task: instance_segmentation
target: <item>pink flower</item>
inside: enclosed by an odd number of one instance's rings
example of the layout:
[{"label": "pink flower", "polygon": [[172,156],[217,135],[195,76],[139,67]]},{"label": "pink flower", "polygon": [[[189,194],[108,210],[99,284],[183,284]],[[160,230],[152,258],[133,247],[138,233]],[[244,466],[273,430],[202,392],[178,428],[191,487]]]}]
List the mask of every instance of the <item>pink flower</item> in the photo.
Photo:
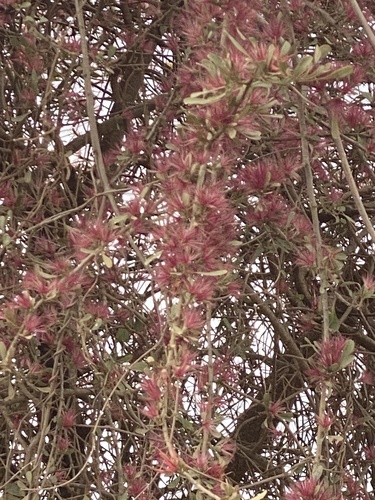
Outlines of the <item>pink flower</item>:
[{"label": "pink flower", "polygon": [[200,302],[209,300],[213,297],[215,290],[215,282],[212,278],[208,277],[199,277],[187,285],[187,291],[196,298],[196,300]]},{"label": "pink flower", "polygon": [[141,384],[141,387],[145,394],[145,398],[150,401],[155,402],[159,402],[162,395],[162,392],[160,388],[156,379],[156,375],[152,379],[150,378],[144,378]]},{"label": "pink flower", "polygon": [[363,285],[366,291],[375,291],[375,277],[373,276],[367,275],[362,277]]},{"label": "pink flower", "polygon": [[323,414],[325,415],[321,418],[317,416],[316,418],[317,420],[318,425],[322,427],[324,429],[328,431],[335,420],[334,416],[327,414]]},{"label": "pink flower", "polygon": [[66,451],[69,447],[71,443],[70,439],[67,438],[62,436],[58,436],[57,439],[57,447],[59,450],[60,451]]},{"label": "pink flower", "polygon": [[338,335],[326,341],[320,342],[320,351],[318,357],[319,364],[323,366],[326,369],[330,369],[333,365],[338,364],[342,361],[343,352],[348,343],[348,339],[345,338],[339,335]]},{"label": "pink flower", "polygon": [[292,485],[289,490],[284,497],[284,500],[339,500],[341,496],[336,495],[332,492],[330,488],[326,486],[321,482],[314,479],[308,479]]},{"label": "pink flower", "polygon": [[371,122],[371,116],[367,112],[363,110],[363,108],[357,105],[351,104],[345,114],[345,122],[350,128],[354,129],[363,127],[365,128],[370,126]]},{"label": "pink flower", "polygon": [[276,42],[280,40],[280,38],[284,37],[285,31],[285,26],[283,25],[283,21],[275,17],[272,17],[269,21],[267,25],[265,27],[263,31],[265,35],[269,37],[273,42]]},{"label": "pink flower", "polygon": [[364,449],[365,459],[369,461],[374,461],[375,459],[375,446],[373,445],[370,446]]},{"label": "pink flower", "polygon": [[179,459],[177,453],[173,449],[171,454],[160,450],[157,452],[157,458],[161,464],[158,470],[159,473],[168,474],[173,474],[179,471]]},{"label": "pink flower", "polygon": [[281,413],[285,411],[285,408],[281,401],[277,401],[272,403],[271,403],[268,408],[268,410],[270,414],[272,417],[276,417]]},{"label": "pink flower", "polygon": [[24,309],[28,309],[32,307],[34,303],[34,299],[30,296],[29,292],[25,290],[25,291],[22,292],[22,295],[18,295],[13,298],[12,302],[14,306],[20,308]]},{"label": "pink flower", "polygon": [[183,312],[183,316],[184,328],[188,330],[201,330],[205,323],[205,319],[202,315],[197,309],[189,308],[185,308]]},{"label": "pink flower", "polygon": [[35,271],[27,271],[23,280],[23,286],[26,290],[30,290],[35,291],[43,295],[49,294],[50,288],[49,283],[44,279],[38,275]]},{"label": "pink flower", "polygon": [[360,500],[358,499],[366,498],[364,495],[364,491],[360,483],[360,481],[356,480],[351,476],[347,473],[344,478],[344,483],[347,489],[347,493],[349,496],[349,498],[356,499]]},{"label": "pink flower", "polygon": [[45,331],[45,323],[44,318],[41,317],[36,314],[31,314],[26,317],[25,322],[25,329],[26,329],[28,333],[40,332]]},{"label": "pink flower", "polygon": [[205,474],[216,479],[219,479],[223,477],[224,471],[224,467],[218,463],[213,463],[211,466],[206,469]]},{"label": "pink flower", "polygon": [[147,146],[144,139],[144,133],[136,130],[132,130],[127,133],[126,137],[125,146],[127,150],[133,155],[138,156],[147,149]]},{"label": "pink flower", "polygon": [[76,424],[76,414],[73,408],[69,408],[69,409],[62,413],[62,426],[65,428],[71,428],[75,426]]},{"label": "pink flower", "polygon": [[371,371],[367,370],[365,370],[362,374],[360,378],[360,381],[365,384],[372,385],[374,385],[375,382],[374,375]]},{"label": "pink flower", "polygon": [[108,317],[110,316],[110,312],[108,306],[91,301],[91,302],[87,303],[85,307],[86,311],[96,318],[99,318],[104,320],[109,318]]},{"label": "pink flower", "polygon": [[306,248],[302,249],[297,252],[297,256],[295,260],[295,264],[302,267],[311,268],[315,266],[316,262],[316,256],[315,251]]},{"label": "pink flower", "polygon": [[182,378],[186,376],[192,369],[193,368],[192,363],[196,357],[196,353],[189,351],[187,347],[181,349],[179,365],[174,369],[174,373],[177,378]]}]

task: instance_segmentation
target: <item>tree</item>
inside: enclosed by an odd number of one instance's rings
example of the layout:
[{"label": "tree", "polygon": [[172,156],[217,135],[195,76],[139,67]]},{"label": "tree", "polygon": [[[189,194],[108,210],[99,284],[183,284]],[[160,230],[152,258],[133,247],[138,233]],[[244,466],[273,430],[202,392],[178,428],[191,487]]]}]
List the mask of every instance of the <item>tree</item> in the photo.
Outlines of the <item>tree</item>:
[{"label": "tree", "polygon": [[0,136],[1,146],[0,221],[1,250],[0,375],[0,490],[4,499],[156,499],[314,499],[370,499],[375,491],[374,378],[375,367],[374,276],[374,154],[375,8],[372,0],[252,0],[153,0],[96,0],[60,2],[1,0]]}]

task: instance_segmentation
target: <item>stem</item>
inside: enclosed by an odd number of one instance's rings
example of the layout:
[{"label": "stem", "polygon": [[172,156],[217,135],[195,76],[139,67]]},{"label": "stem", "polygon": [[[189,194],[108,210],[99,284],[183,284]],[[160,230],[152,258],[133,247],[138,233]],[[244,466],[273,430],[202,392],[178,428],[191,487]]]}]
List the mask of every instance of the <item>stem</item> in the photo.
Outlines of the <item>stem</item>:
[{"label": "stem", "polygon": [[85,88],[85,95],[87,102],[87,111],[90,129],[91,142],[94,154],[97,170],[103,189],[107,194],[108,198],[115,213],[118,214],[118,209],[113,196],[103,160],[96,118],[95,114],[94,97],[91,81],[91,75],[88,48],[87,47],[86,35],[84,19],[80,0],[75,0],[75,6],[79,31],[81,40],[82,58],[82,70]]},{"label": "stem", "polygon": [[341,138],[337,118],[333,117],[331,120],[331,134],[337,148],[343,169],[345,176],[349,186],[350,191],[353,197],[356,207],[361,216],[368,233],[372,240],[375,244],[375,231],[373,225],[370,220],[367,213],[360,196],[359,192],[352,174],[351,170],[345,151]]},{"label": "stem", "polygon": [[359,20],[362,25],[362,26],[374,49],[375,51],[375,35],[367,21],[361,9],[356,0],[350,0],[350,3]]},{"label": "stem", "polygon": [[[207,313],[207,320],[206,324],[207,332],[207,341],[208,363],[208,399],[205,418],[207,422],[211,422],[212,418],[213,387],[213,354],[211,332],[211,306],[208,306]],[[205,425],[203,428],[202,451],[203,454],[206,455],[208,450],[208,446],[210,435],[209,426]]]},{"label": "stem", "polygon": [[[319,297],[323,321],[323,329],[322,333],[323,341],[329,341],[329,314],[328,295],[327,291],[329,286],[326,269],[324,265],[322,239],[320,231],[320,225],[318,213],[318,207],[315,195],[313,174],[309,154],[305,117],[305,105],[303,97],[300,95],[298,109],[300,129],[302,157],[303,165],[305,170],[307,190],[312,218],[314,235],[316,239],[316,251],[317,265],[320,281],[320,293]],[[317,475],[320,475],[322,460],[322,453],[325,431],[321,424],[318,423],[317,435],[316,440],[317,448],[314,460],[314,468]],[[320,396],[319,409],[318,416],[320,421],[322,421],[326,410],[327,388],[323,384]]]},{"label": "stem", "polygon": [[191,483],[195,485],[196,488],[200,491],[204,493],[210,498],[214,499],[215,500],[219,500],[223,497],[220,497],[214,494],[203,486],[193,477],[187,472],[184,471],[183,474]]}]

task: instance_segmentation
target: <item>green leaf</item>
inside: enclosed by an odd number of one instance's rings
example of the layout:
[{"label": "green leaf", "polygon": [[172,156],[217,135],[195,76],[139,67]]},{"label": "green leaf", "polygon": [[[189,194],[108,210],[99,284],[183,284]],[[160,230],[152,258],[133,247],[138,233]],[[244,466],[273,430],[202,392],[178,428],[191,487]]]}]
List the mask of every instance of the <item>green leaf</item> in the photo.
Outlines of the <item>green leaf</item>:
[{"label": "green leaf", "polygon": [[128,329],[126,328],[119,328],[116,334],[116,340],[120,341],[121,342],[128,342],[130,337],[130,333]]},{"label": "green leaf", "polygon": [[181,476],[179,475],[177,475],[175,479],[174,479],[169,483],[168,484],[167,488],[171,490],[174,490],[179,484],[181,480]]},{"label": "green leaf", "polygon": [[222,276],[228,273],[228,271],[224,269],[220,269],[222,270],[218,270],[203,272],[199,272],[200,275],[205,276]]},{"label": "green leaf", "polygon": [[21,481],[17,481],[17,483],[13,482],[6,484],[6,485],[3,491],[4,495],[4,497],[8,500],[19,500],[24,497],[24,492],[21,492],[20,485],[24,486],[22,482]]},{"label": "green leaf", "polygon": [[189,105],[206,105],[215,103],[221,100],[226,94],[225,92],[215,95],[208,97],[203,98],[195,97],[189,97],[184,99],[184,104]]},{"label": "green leaf", "polygon": [[134,371],[138,372],[142,372],[143,373],[148,366],[147,362],[141,361],[136,363],[132,365],[131,364],[131,369]]},{"label": "green leaf", "polygon": [[320,464],[315,464],[313,467],[312,475],[314,479],[319,480],[321,477],[324,469],[322,465],[319,463]]},{"label": "green leaf", "polygon": [[175,144],[171,143],[167,143],[166,146],[167,149],[173,151],[178,152],[179,150],[178,148]]},{"label": "green leaf", "polygon": [[257,130],[253,130],[244,128],[239,126],[238,131],[252,140],[260,140],[262,136],[261,132]]},{"label": "green leaf", "polygon": [[150,256],[145,259],[145,266],[149,265],[151,262],[155,260],[160,258],[163,252],[161,249],[160,251],[156,252]]},{"label": "green leaf", "polygon": [[283,56],[289,53],[291,49],[291,44],[287,41],[285,41],[282,46],[280,50],[280,55]]},{"label": "green leaf", "polygon": [[137,427],[134,432],[139,435],[143,435],[147,434],[148,430],[148,429],[141,427]]},{"label": "green leaf", "polygon": [[5,401],[10,401],[14,398],[15,394],[15,390],[12,384],[10,382],[8,385],[8,395],[5,399]]},{"label": "green leaf", "polygon": [[215,53],[210,53],[207,57],[208,60],[213,63],[214,67],[217,68],[223,68],[224,64],[225,66],[226,61],[225,61]]},{"label": "green leaf", "polygon": [[123,222],[125,222],[129,220],[129,214],[121,214],[123,215],[118,215],[111,218],[109,222],[110,227],[114,227],[118,225]]},{"label": "green leaf", "polygon": [[19,123],[17,122],[22,122],[29,114],[29,112],[25,112],[27,113],[24,113],[13,118],[12,117],[12,121],[16,122]]},{"label": "green leaf", "polygon": [[194,427],[191,421],[182,417],[179,416],[178,419],[178,421],[182,424],[183,428],[187,429],[188,430],[194,430]]},{"label": "green leaf", "polygon": [[293,72],[293,78],[297,81],[299,80],[302,75],[308,74],[308,73],[311,69],[313,65],[313,57],[311,56],[304,56],[299,62]]},{"label": "green leaf", "polygon": [[340,80],[346,77],[352,73],[353,71],[353,67],[348,65],[333,71],[327,75],[324,76],[324,79],[333,79]]},{"label": "green leaf", "polygon": [[112,46],[109,46],[108,51],[108,55],[111,59],[115,54],[117,49],[116,48],[114,45],[110,45]]},{"label": "green leaf", "polygon": [[339,364],[339,368],[341,369],[345,368],[351,364],[355,358],[355,356],[354,355],[350,355],[348,356],[342,357]]},{"label": "green leaf", "polygon": [[355,343],[352,339],[348,339],[346,343],[342,353],[342,357],[346,357],[352,354],[354,354],[353,353],[355,349]]},{"label": "green leaf", "polygon": [[102,258],[104,265],[108,268],[112,268],[113,266],[113,262],[111,258],[107,255],[106,254],[102,254]]},{"label": "green leaf", "polygon": [[253,496],[251,500],[262,500],[266,495],[268,491],[266,490],[262,492],[254,497]]},{"label": "green leaf", "polygon": [[317,45],[315,49],[314,56],[314,62],[317,63],[322,59],[326,57],[331,51],[331,46],[327,44],[324,44],[320,46]]},{"label": "green leaf", "polygon": [[2,243],[4,247],[10,246],[9,245],[11,242],[12,241],[11,238],[8,233],[4,233],[2,239]]},{"label": "green leaf", "polygon": [[231,127],[227,129],[227,134],[229,138],[233,140],[236,136],[237,132],[236,128],[232,127]]},{"label": "green leaf", "polygon": [[291,412],[282,412],[278,414],[278,416],[279,418],[289,422],[290,421],[293,419],[293,413]]},{"label": "green leaf", "polygon": [[50,392],[51,388],[49,386],[47,387],[34,387],[38,390],[43,393],[49,394],[48,393]]},{"label": "green leaf", "polygon": [[263,397],[263,402],[266,407],[269,407],[271,399],[270,400],[270,396],[269,392],[266,392]]},{"label": "green leaf", "polygon": [[32,179],[32,174],[31,170],[27,170],[25,173],[24,178],[24,182],[28,184],[30,184],[30,183]]},{"label": "green leaf", "polygon": [[243,46],[231,35],[226,31],[225,30],[225,34],[237,49],[241,52],[248,57],[250,56]]},{"label": "green leaf", "polygon": [[[24,17],[23,20],[24,23],[35,23],[35,18],[29,15],[28,15]],[[27,3],[29,3],[28,1]]]},{"label": "green leaf", "polygon": [[2,361],[6,359],[7,351],[7,350],[6,346],[4,342],[0,341],[0,358]]},{"label": "green leaf", "polygon": [[332,310],[330,314],[329,321],[329,327],[332,331],[337,332],[340,326],[340,323],[337,317],[335,310]]}]

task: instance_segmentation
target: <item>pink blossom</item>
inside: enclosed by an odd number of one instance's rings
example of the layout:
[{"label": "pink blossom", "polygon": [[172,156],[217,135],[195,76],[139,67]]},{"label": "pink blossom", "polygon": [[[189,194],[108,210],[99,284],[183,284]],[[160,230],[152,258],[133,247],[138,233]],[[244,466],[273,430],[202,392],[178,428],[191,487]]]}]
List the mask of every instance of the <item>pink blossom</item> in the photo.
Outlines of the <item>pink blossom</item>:
[{"label": "pink blossom", "polygon": [[365,459],[372,462],[375,460],[375,446],[373,445],[370,446],[364,449]]},{"label": "pink blossom", "polygon": [[72,409],[74,408],[70,408],[62,413],[62,426],[65,428],[71,428],[75,426],[76,424],[76,416],[77,418],[76,412]]},{"label": "pink blossom", "polygon": [[77,346],[78,347],[74,347],[72,352],[71,353],[72,360],[78,370],[81,369],[85,368],[87,366],[87,362],[80,348]]},{"label": "pink blossom", "polygon": [[186,288],[189,293],[195,297],[197,301],[201,302],[211,300],[214,294],[215,290],[215,281],[210,277],[197,277],[196,279],[188,284]]},{"label": "pink blossom", "polygon": [[146,151],[147,147],[144,138],[144,132],[137,130],[132,130],[127,133],[126,137],[125,146],[130,153],[138,157],[141,153]]},{"label": "pink blossom", "polygon": [[285,32],[285,27],[282,20],[277,18],[278,17],[272,17],[264,28],[263,33],[270,38],[270,40],[274,42],[274,43],[278,41],[282,38],[284,38]]},{"label": "pink blossom", "polygon": [[367,370],[365,370],[362,374],[360,378],[360,381],[365,384],[370,385],[374,385],[375,383],[375,379],[374,375],[371,371]]},{"label": "pink blossom", "polygon": [[366,275],[362,277],[363,284],[366,291],[375,291],[375,277],[371,275]]},{"label": "pink blossom", "polygon": [[69,447],[71,443],[70,439],[66,437],[60,436],[58,436],[57,439],[57,446],[60,452],[61,451],[66,451]]},{"label": "pink blossom", "polygon": [[349,498],[356,499],[361,500],[359,499],[365,498],[364,493],[363,487],[361,486],[360,481],[356,480],[351,476],[347,473],[344,478],[344,483],[347,489],[347,493],[349,496]]},{"label": "pink blossom", "polygon": [[92,301],[87,303],[85,307],[86,311],[92,315],[93,316],[104,320],[109,318],[110,314],[110,311],[108,305],[96,303]]},{"label": "pink blossom", "polygon": [[374,57],[374,50],[372,45],[369,39],[365,38],[364,38],[360,41],[361,42],[353,43],[352,47],[352,51],[353,57],[354,55],[357,60],[359,58],[370,59]]},{"label": "pink blossom", "polygon": [[150,401],[156,402],[160,401],[161,395],[162,397],[162,393],[155,375],[153,378],[144,378],[141,384],[141,387],[145,394],[145,398]]},{"label": "pink blossom", "polygon": [[325,413],[322,418],[318,416],[316,418],[318,425],[322,427],[325,430],[329,430],[335,420],[334,416],[333,416],[330,414]]},{"label": "pink blossom", "polygon": [[348,108],[345,114],[345,122],[350,128],[355,129],[364,127],[368,127],[371,123],[371,116],[367,112],[363,110],[363,108],[357,105],[351,104]]},{"label": "pink blossom", "polygon": [[26,331],[30,333],[39,332],[45,331],[45,323],[44,318],[36,314],[31,314],[26,317],[25,323],[24,323]]},{"label": "pink blossom", "polygon": [[185,308],[183,312],[184,329],[185,328],[189,330],[194,330],[198,329],[199,330],[203,327],[205,323],[205,319],[202,315],[197,309],[189,308]]},{"label": "pink blossom", "polygon": [[157,469],[159,473],[168,474],[173,474],[179,471],[179,459],[177,454],[175,450],[172,451],[172,453],[165,452],[161,450],[157,450],[156,457],[160,464],[159,468]]},{"label": "pink blossom", "polygon": [[281,413],[285,411],[285,407],[281,401],[277,401],[271,403],[268,408],[268,411],[272,417],[276,417]]},{"label": "pink blossom", "polygon": [[316,255],[315,251],[305,248],[298,251],[297,254],[295,261],[295,265],[308,268],[312,268],[315,266],[316,262]]},{"label": "pink blossom", "polygon": [[289,492],[285,493],[284,500],[340,500],[341,495],[337,495],[333,493],[331,489],[320,482],[314,479],[307,479],[295,484],[289,488]]},{"label": "pink blossom", "polygon": [[224,466],[218,463],[213,463],[211,466],[206,469],[205,474],[216,479],[220,479],[223,477],[224,473]]},{"label": "pink blossom", "polygon": [[32,307],[34,303],[34,299],[30,296],[29,292],[25,290],[25,291],[22,292],[22,295],[17,295],[13,298],[12,303],[15,307],[18,307],[24,309],[28,309]]},{"label": "pink blossom", "polygon": [[35,291],[43,295],[49,294],[50,290],[50,286],[48,282],[34,271],[27,271],[23,280],[23,286],[26,290],[30,290]]},{"label": "pink blossom", "polygon": [[348,342],[348,339],[339,335],[337,335],[329,339],[320,343],[320,349],[319,353],[318,358],[319,363],[326,369],[330,368],[334,365],[339,363],[342,359],[342,355],[345,348]]},{"label": "pink blossom", "polygon": [[189,351],[187,347],[185,347],[180,350],[179,362],[178,366],[174,368],[174,375],[178,378],[182,378],[186,376],[194,367],[192,363],[196,357],[196,353]]}]

